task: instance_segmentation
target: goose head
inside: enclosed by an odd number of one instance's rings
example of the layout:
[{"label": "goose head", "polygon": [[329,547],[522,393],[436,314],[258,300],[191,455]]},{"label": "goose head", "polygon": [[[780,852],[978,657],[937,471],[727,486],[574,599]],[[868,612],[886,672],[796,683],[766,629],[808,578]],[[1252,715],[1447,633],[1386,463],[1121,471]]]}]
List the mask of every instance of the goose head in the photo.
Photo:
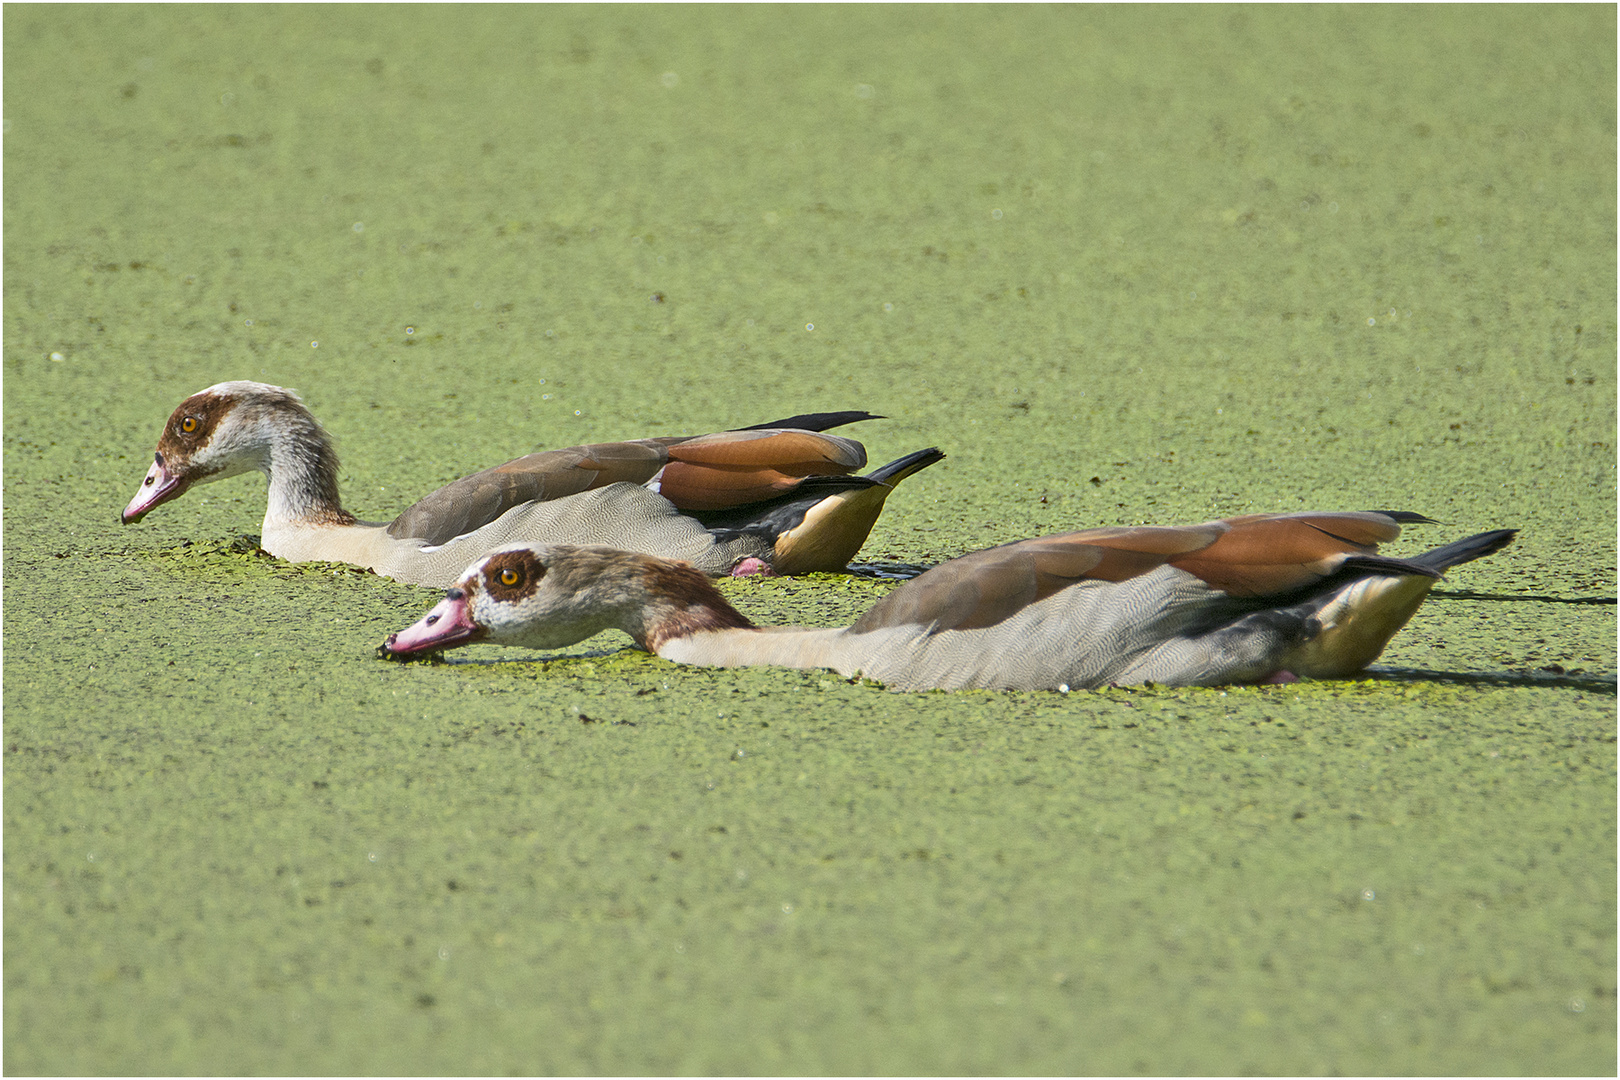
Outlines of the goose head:
[{"label": "goose head", "polygon": [[261,383],[234,380],[217,384],[188,397],[172,413],[157,444],[155,459],[136,494],[120,515],[122,524],[138,522],[153,509],[184,494],[190,487],[256,470],[272,477],[274,469],[301,480],[301,502],[328,498],[336,505],[336,462],[327,435],[292,390]]},{"label": "goose head", "polygon": [[715,589],[705,576],[687,564],[615,549],[534,543],[505,547],[477,561],[426,616],[405,630],[389,635],[379,652],[387,658],[402,658],[480,642],[548,650],[572,645],[610,628],[628,632],[639,647],[652,651],[673,638],[704,630],[751,626]]}]

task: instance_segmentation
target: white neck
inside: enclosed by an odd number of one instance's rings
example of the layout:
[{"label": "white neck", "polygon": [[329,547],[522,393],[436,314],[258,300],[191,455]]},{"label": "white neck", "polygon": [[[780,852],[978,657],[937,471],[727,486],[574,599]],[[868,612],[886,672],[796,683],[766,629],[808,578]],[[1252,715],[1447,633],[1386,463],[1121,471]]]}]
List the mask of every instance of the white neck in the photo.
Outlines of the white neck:
[{"label": "white neck", "polygon": [[701,631],[666,640],[656,649],[657,655],[674,662],[693,665],[723,667],[770,665],[794,668],[831,668],[849,676],[861,666],[846,657],[848,637],[842,628],[769,627],[740,629],[726,628]]}]

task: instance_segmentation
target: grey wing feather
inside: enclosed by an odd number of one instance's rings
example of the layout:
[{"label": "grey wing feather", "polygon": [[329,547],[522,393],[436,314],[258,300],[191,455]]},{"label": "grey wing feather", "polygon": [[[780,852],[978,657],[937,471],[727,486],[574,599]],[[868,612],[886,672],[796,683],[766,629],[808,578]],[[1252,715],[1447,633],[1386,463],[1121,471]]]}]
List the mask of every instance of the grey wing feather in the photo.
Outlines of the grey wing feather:
[{"label": "grey wing feather", "polygon": [[1212,544],[1226,528],[1221,522],[1194,526],[1104,528],[1014,542],[966,555],[934,568],[886,596],[850,628],[853,634],[906,623],[929,626],[934,630],[990,627],[1088,577],[1117,582],[1147,573],[1170,559]]},{"label": "grey wing feather", "polygon": [[554,500],[617,482],[644,483],[656,475],[667,461],[667,446],[679,439],[651,439],[639,441],[578,446],[532,454],[470,475],[432,492],[403,512],[388,527],[387,534],[398,539],[419,539],[429,545],[439,545],[491,523],[512,508],[526,502]]},{"label": "grey wing feather", "polygon": [[1055,537],[1014,543],[969,554],[936,567],[886,596],[849,628],[852,635],[903,624],[927,625],[934,630],[975,628],[994,625],[1031,603],[1078,579],[1101,562],[1105,552],[1091,545],[1053,542]]}]

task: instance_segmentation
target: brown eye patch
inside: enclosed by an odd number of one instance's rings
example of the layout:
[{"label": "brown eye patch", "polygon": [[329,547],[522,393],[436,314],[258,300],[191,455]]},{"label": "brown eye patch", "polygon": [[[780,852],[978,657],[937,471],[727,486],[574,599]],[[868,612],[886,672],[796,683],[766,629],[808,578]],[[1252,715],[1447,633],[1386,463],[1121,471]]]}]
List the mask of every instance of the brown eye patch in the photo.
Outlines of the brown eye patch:
[{"label": "brown eye patch", "polygon": [[485,587],[492,598],[502,601],[519,601],[534,594],[547,569],[531,550],[518,550],[498,553],[490,557],[485,566],[483,576]]},{"label": "brown eye patch", "polygon": [[236,404],[235,398],[200,392],[183,401],[173,413],[158,446],[158,452],[173,460],[184,461],[188,454],[207,444],[221,420]]}]

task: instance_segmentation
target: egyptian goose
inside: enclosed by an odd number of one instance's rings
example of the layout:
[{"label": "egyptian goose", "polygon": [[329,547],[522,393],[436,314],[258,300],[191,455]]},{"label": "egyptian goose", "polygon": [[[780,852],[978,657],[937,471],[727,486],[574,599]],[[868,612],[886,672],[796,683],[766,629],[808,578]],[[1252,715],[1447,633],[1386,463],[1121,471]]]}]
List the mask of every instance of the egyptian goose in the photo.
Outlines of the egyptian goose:
[{"label": "egyptian goose", "polygon": [[613,627],[629,633],[637,645],[675,662],[709,666],[777,665],[863,675],[896,690],[983,688],[1064,690],[1115,684],[1219,685],[1352,676],[1372,662],[1420,604],[1444,569],[1496,551],[1512,541],[1513,529],[1481,533],[1405,560],[1378,556],[1377,545],[1397,537],[1401,523],[1429,520],[1406,513],[1300,513],[1246,516],[1189,526],[1102,528],[1010,543],[951,560],[896,588],[849,628],[756,628],[689,566],[608,549],[529,544],[492,553],[475,564],[424,619],[387,639],[380,653],[394,659],[482,641],[541,649],[566,646]]},{"label": "egyptian goose", "polygon": [[330,439],[294,391],[257,382],[220,382],[186,399],[172,414],[157,445],[154,463],[120,519],[129,524],[193,486],[258,469],[270,485],[260,544],[270,554],[293,561],[333,561],[355,564],[404,582],[446,588],[475,559],[518,540],[607,545],[690,562],[704,572],[717,575],[764,570],[784,574],[842,570],[862,545],[894,484],[945,456],[933,448],[907,455],[865,476],[848,475],[867,461],[863,447],[854,440],[820,433],[826,428],[875,417],[865,412],[810,414],[759,427],[694,437],[667,437],[573,447],[532,454],[455,481],[420,500],[390,523],[362,523],[341,506],[337,486],[338,463]]}]

